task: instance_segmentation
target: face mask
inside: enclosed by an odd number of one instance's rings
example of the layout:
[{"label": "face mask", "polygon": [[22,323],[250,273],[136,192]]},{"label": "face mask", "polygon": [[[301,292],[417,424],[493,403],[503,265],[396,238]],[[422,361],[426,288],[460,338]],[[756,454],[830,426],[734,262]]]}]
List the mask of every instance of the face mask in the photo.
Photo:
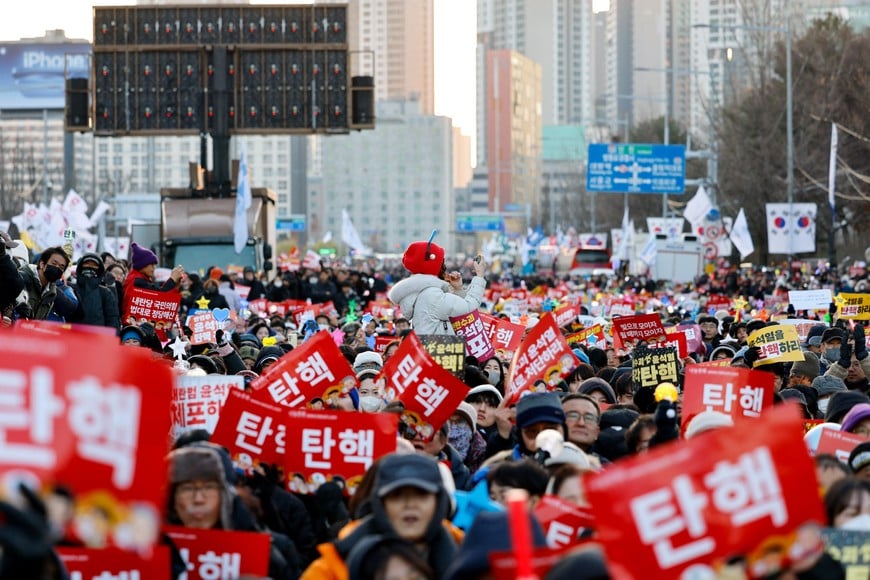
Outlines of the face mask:
[{"label": "face mask", "polygon": [[283,281],[279,279],[274,281],[274,285],[276,288],[280,288],[283,284]]},{"label": "face mask", "polygon": [[89,278],[93,279],[97,278],[98,274],[97,271],[89,268],[87,269],[83,269],[81,272],[81,277],[84,278]]},{"label": "face mask", "polygon": [[448,440],[449,444],[455,449],[464,460],[468,454],[473,433],[471,426],[464,422],[455,424],[451,424],[449,429]]},{"label": "face mask", "polygon": [[46,265],[44,269],[44,276],[47,281],[51,283],[57,282],[61,277],[64,271],[55,266],[51,265]]},{"label": "face mask", "polygon": [[844,522],[840,527],[840,529],[849,530],[866,531],[870,531],[870,514],[861,514]]},{"label": "face mask", "polygon": [[309,284],[313,285],[317,283],[318,282],[318,278],[316,277],[310,277],[309,280]]},{"label": "face mask", "polygon": [[824,354],[824,358],[830,362],[837,362],[840,357],[840,346],[836,347],[829,347],[825,350]]},{"label": "face mask", "polygon": [[818,400],[817,404],[819,412],[823,414],[827,413],[828,405],[830,400],[829,398],[825,398],[825,399]]},{"label": "face mask", "polygon": [[359,397],[359,407],[360,411],[370,413],[375,413],[381,410],[384,406],[384,401],[380,397],[369,395]]},{"label": "face mask", "polygon": [[486,372],[489,384],[494,386],[497,385],[500,379],[500,372],[491,370]]},{"label": "face mask", "polygon": [[319,330],[329,330],[329,326],[325,324],[319,324],[318,327]]}]

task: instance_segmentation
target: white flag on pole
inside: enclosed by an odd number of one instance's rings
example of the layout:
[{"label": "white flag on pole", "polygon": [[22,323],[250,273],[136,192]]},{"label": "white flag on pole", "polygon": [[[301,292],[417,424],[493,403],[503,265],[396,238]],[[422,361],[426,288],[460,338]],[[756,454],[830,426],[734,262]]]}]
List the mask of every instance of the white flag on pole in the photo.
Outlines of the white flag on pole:
[{"label": "white flag on pole", "polygon": [[687,204],[683,213],[683,217],[693,226],[703,220],[713,207],[712,202],[704,187],[700,186],[694,196]]},{"label": "white flag on pole", "polygon": [[247,211],[251,205],[251,191],[248,166],[246,156],[246,151],[244,142],[241,147],[235,207],[234,224],[234,249],[237,254],[241,253],[246,246],[249,234],[248,227]]},{"label": "white flag on pole", "polygon": [[342,231],[341,233],[342,241],[352,249],[363,254],[368,254],[368,249],[363,243],[346,209],[342,209]]},{"label": "white flag on pole", "polygon": [[832,122],[831,143],[830,147],[829,168],[828,188],[829,196],[829,205],[833,211],[835,207],[835,193],[836,181],[837,161],[838,139],[838,128],[836,124]]},{"label": "white flag on pole", "polygon": [[754,244],[752,240],[744,210],[741,208],[736,218],[733,223],[730,234],[731,241],[740,254],[741,260],[754,252]]},{"label": "white flag on pole", "polygon": [[640,260],[650,267],[655,264],[657,256],[657,248],[655,235],[650,234],[647,242],[639,256]]}]

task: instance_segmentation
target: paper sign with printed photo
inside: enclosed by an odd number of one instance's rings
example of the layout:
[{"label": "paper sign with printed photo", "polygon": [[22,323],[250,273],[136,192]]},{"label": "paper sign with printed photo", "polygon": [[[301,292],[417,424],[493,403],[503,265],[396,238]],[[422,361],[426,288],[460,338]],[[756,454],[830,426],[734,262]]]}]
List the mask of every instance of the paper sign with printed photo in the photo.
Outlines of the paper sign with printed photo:
[{"label": "paper sign with printed photo", "polygon": [[428,353],[441,367],[459,377],[464,369],[465,359],[465,340],[463,336],[447,335],[418,335],[419,340]]},{"label": "paper sign with printed photo", "polygon": [[330,406],[337,406],[338,399],[347,395],[356,385],[356,378],[351,366],[327,331],[318,331],[313,337],[283,356],[262,375],[253,381],[250,386],[254,397],[260,400],[276,403],[293,408],[301,408],[314,399],[320,399]]},{"label": "paper sign with printed photo", "polygon": [[816,451],[816,455],[827,454],[833,455],[842,462],[848,464],[848,460],[851,453],[854,448],[867,440],[864,436],[835,429],[822,429],[818,445]]},{"label": "paper sign with printed photo", "polygon": [[291,492],[307,494],[314,493],[322,483],[340,478],[343,482],[342,487],[352,495],[366,471],[374,460],[396,450],[399,416],[393,413],[349,413],[341,411],[289,411],[287,421],[287,439],[298,443],[287,447],[283,465]]},{"label": "paper sign with printed photo", "polygon": [[602,349],[606,349],[606,338],[602,324],[594,324],[580,331],[567,335],[565,340],[570,344],[576,343],[588,346],[594,346]]},{"label": "paper sign with printed photo", "polygon": [[[636,579],[655,578],[682,578],[690,568],[694,577],[714,578],[734,556],[745,556],[750,577],[763,577],[778,568],[787,568],[794,561],[823,548],[820,534],[825,515],[819,498],[814,463],[807,453],[801,432],[794,426],[800,424],[800,414],[794,406],[782,405],[767,412],[764,420],[748,424],[741,420],[734,428],[714,430],[687,441],[654,448],[644,455],[625,459],[603,471],[584,477],[584,487],[595,518],[596,537],[604,546],[610,572],[616,578]],[[773,542],[779,547],[775,552],[770,549]]]},{"label": "paper sign with printed photo", "polygon": [[762,328],[755,331],[748,337],[747,344],[751,347],[755,346],[759,347],[759,358],[754,366],[759,366],[771,363],[803,361],[804,356],[796,328],[790,325],[779,324]]},{"label": "paper sign with printed photo", "polygon": [[[168,451],[169,413],[173,380],[170,367],[155,361],[149,350],[123,346],[101,335],[70,330],[55,334],[19,328],[0,331],[0,441],[0,477],[4,482],[0,495],[16,488],[15,481],[25,481],[44,489],[55,485],[69,488],[75,501],[75,515],[70,527],[72,537],[88,547],[111,545],[133,550],[148,550],[157,539],[158,526],[165,506],[163,488],[166,476],[163,459]],[[106,512],[113,515],[111,522],[106,522]],[[137,534],[129,534],[131,527],[137,528]]]},{"label": "paper sign with printed photo", "polygon": [[786,318],[778,321],[779,324],[794,326],[798,334],[798,338],[802,344],[806,342],[809,331],[813,326],[829,326],[827,322],[811,320],[801,319]]},{"label": "paper sign with printed photo", "polygon": [[484,361],[495,356],[495,351],[490,340],[478,309],[464,315],[450,318],[455,334],[465,339],[466,350],[468,355],[477,358],[478,361]]},{"label": "paper sign with printed photo", "polygon": [[623,348],[624,346],[631,345],[639,341],[657,341],[663,339],[666,333],[660,317],[657,313],[620,317],[612,320],[612,331],[615,348]]},{"label": "paper sign with printed photo", "polygon": [[441,426],[447,421],[468,393],[468,387],[429,356],[416,334],[412,333],[407,335],[391,358],[386,362],[381,374],[386,380],[386,400],[399,400],[404,404],[405,410],[402,419],[421,439],[430,440]]},{"label": "paper sign with printed photo", "polygon": [[859,320],[866,320],[870,319],[870,293],[845,293],[841,292],[835,297],[834,301],[838,308],[837,315],[840,319]]},{"label": "paper sign with printed photo", "polygon": [[833,301],[832,293],[830,289],[819,289],[817,290],[790,290],[788,293],[790,303],[796,311],[811,310],[823,310],[827,311]]},{"label": "paper sign with printed photo", "polygon": [[185,324],[192,332],[190,339],[190,345],[217,344],[216,332],[219,330],[227,331],[231,325],[234,326],[237,317],[235,312],[224,309],[199,311],[195,314],[188,316]]},{"label": "paper sign with printed photo", "polygon": [[187,580],[203,580],[251,577],[268,577],[271,536],[267,533],[243,532],[197,529],[167,526],[164,530],[178,550],[187,571],[186,576]]},{"label": "paper sign with printed photo", "polygon": [[169,580],[171,575],[170,552],[168,546],[156,546],[146,558],[120,550],[110,548],[100,549],[59,546],[55,549],[71,580],[95,580],[113,579],[136,580],[140,579]]},{"label": "paper sign with printed photo", "polygon": [[686,337],[687,347],[689,353],[705,353],[705,349],[703,341],[703,333],[702,333],[699,325],[692,323],[687,324],[680,324],[676,327],[669,327],[665,330],[668,332],[683,332]]},{"label": "paper sign with printed photo", "polygon": [[232,388],[228,393],[217,424],[210,441],[227,448],[237,465],[247,469],[259,461],[271,464],[280,464],[284,461],[286,432],[286,407],[258,400],[246,393]]},{"label": "paper sign with printed photo", "polygon": [[547,391],[552,390],[560,381],[571,373],[579,365],[579,361],[560,332],[552,316],[545,316],[528,334],[515,354],[509,368],[505,396],[512,400],[518,400],[524,392]]},{"label": "paper sign with printed photo", "polygon": [[774,375],[770,373],[727,365],[718,367],[708,365],[692,364],[685,368],[682,408],[682,430],[699,413],[705,411],[717,411],[731,416],[735,421],[744,417],[757,418],[767,409],[773,406],[774,382]]},{"label": "paper sign with printed photo", "polygon": [[594,523],[594,518],[590,512],[572,503],[566,501],[555,495],[544,495],[535,506],[533,513],[545,532],[548,548],[563,548],[581,543],[580,536],[592,530]]},{"label": "paper sign with printed photo", "polygon": [[193,376],[184,376],[178,377],[173,388],[171,412],[172,420],[172,435],[174,439],[185,432],[194,429],[205,429],[213,434],[218,421],[221,409],[231,389],[236,389],[240,391],[244,390],[244,378],[240,376],[215,375],[201,377]]},{"label": "paper sign with printed photo", "polygon": [[178,315],[181,296],[178,291],[163,292],[144,288],[132,287],[125,291],[122,319],[122,325],[138,325],[145,323],[153,325],[156,333],[161,340],[166,340],[167,332],[174,328]]},{"label": "paper sign with printed photo", "polygon": [[[524,334],[526,329],[523,325],[514,323],[509,320],[501,318],[496,318],[485,314],[481,314],[481,318],[489,329],[488,331],[490,340],[499,358],[504,361],[509,361],[522,342]],[[493,320],[492,326],[487,323],[487,320]]]},{"label": "paper sign with printed photo", "polygon": [[688,344],[685,333],[681,331],[674,332],[668,332],[664,340],[647,344],[651,348],[658,348],[673,347],[676,351],[679,359],[684,359],[689,356]]},{"label": "paper sign with printed photo", "polygon": [[560,328],[567,327],[578,319],[577,318],[580,311],[579,307],[572,305],[566,305],[552,312],[552,316],[556,319],[557,326]]}]

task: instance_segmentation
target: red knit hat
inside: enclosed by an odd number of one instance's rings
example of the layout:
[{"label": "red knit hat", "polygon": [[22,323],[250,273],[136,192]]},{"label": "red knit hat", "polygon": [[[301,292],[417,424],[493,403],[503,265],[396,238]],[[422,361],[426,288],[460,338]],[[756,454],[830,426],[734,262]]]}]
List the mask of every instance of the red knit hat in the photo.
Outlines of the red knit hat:
[{"label": "red knit hat", "polygon": [[403,255],[402,262],[403,266],[413,274],[426,274],[437,276],[440,272],[444,262],[445,252],[443,248],[433,242],[418,241],[410,244]]}]

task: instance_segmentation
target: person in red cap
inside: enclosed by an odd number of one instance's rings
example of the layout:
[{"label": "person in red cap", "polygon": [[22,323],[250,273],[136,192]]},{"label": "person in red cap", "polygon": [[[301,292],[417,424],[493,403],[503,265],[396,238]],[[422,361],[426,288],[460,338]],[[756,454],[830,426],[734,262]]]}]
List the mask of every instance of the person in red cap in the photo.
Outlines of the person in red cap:
[{"label": "person in red cap", "polygon": [[390,300],[401,308],[402,315],[410,320],[417,334],[454,334],[449,318],[466,314],[478,308],[482,299],[486,284],[484,277],[486,266],[482,256],[476,256],[473,267],[475,274],[467,288],[463,287],[461,276],[458,272],[447,273],[444,260],[446,250],[432,242],[430,237],[429,242],[421,241],[411,243],[406,250],[402,259],[403,266],[413,275],[397,283],[388,294]]}]

